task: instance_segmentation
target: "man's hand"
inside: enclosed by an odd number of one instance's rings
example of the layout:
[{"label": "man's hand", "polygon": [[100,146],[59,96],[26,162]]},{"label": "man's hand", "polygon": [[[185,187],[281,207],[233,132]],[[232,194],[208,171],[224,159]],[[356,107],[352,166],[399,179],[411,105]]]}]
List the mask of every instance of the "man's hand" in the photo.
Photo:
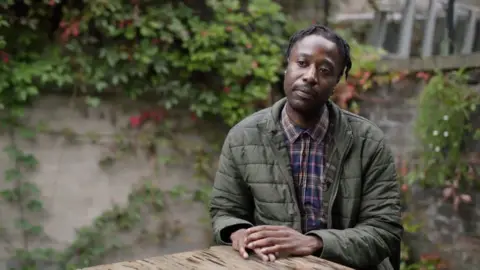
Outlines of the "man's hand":
[{"label": "man's hand", "polygon": [[[238,251],[243,258],[246,259],[248,258],[248,254],[246,250],[245,239],[246,241],[246,230],[244,229],[240,229],[235,232],[231,234],[230,238],[232,242],[232,246],[234,250]],[[258,256],[264,261],[274,261],[276,258],[274,254],[270,254],[261,252],[261,250],[256,248],[253,248],[254,253]]]},{"label": "man's hand", "polygon": [[316,251],[323,247],[323,243],[320,238],[313,236],[306,236],[290,228],[283,226],[258,226],[250,228],[246,230],[246,237],[245,244],[247,248],[254,249],[259,249],[264,254],[276,254],[300,256],[312,255]]}]

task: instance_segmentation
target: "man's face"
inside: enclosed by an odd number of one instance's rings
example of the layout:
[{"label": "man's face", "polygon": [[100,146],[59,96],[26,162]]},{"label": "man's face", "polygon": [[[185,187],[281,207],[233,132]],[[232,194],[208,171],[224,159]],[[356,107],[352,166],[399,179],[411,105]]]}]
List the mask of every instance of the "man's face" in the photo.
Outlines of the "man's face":
[{"label": "man's face", "polygon": [[334,88],[338,82],[343,68],[341,56],[335,43],[319,35],[310,35],[298,41],[293,48],[290,55],[284,81],[284,90],[286,94],[289,105],[296,111],[306,113],[311,113],[316,111],[327,102]]}]

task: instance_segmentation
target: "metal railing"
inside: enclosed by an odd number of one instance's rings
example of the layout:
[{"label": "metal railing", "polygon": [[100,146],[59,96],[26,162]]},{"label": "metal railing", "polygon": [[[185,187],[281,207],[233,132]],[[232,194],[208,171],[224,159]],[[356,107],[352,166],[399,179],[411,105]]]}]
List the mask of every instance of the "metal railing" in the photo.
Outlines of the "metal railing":
[{"label": "metal railing", "polygon": [[[368,38],[368,43],[373,46],[382,48],[389,52],[391,57],[405,59],[411,57],[413,53],[415,56],[426,57],[437,55],[449,55],[448,44],[448,37],[446,28],[447,0],[431,0],[427,1],[406,0],[399,6],[398,2],[384,1],[378,3],[379,10],[375,12],[358,14],[339,15],[333,20],[338,21],[362,19],[372,21],[372,26]],[[474,0],[457,0],[455,4],[454,13],[454,26],[456,34],[454,42],[455,46],[454,54],[468,54],[480,52],[480,0],[477,5]],[[412,49],[413,39],[419,36],[421,40],[421,44],[419,48],[415,47]],[[424,8],[418,8],[423,4]]]}]

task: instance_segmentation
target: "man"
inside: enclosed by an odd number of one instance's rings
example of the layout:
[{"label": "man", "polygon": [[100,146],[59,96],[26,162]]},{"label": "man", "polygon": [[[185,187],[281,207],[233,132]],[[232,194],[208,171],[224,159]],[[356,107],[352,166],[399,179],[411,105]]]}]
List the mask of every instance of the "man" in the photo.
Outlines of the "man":
[{"label": "man", "polygon": [[286,97],[273,105],[246,118],[230,130],[223,147],[213,188],[210,209],[216,243],[232,245],[244,258],[248,257],[247,251],[252,251],[266,261],[273,261],[279,256],[300,256],[313,255],[357,269],[398,269],[401,237],[403,230],[400,217],[399,189],[392,154],[386,145],[382,131],[368,120],[340,109],[328,99],[344,73],[346,78],[352,65],[349,46],[343,39],[326,27],[315,25],[298,32],[291,37],[287,53],[288,65],[285,72],[284,87]]}]

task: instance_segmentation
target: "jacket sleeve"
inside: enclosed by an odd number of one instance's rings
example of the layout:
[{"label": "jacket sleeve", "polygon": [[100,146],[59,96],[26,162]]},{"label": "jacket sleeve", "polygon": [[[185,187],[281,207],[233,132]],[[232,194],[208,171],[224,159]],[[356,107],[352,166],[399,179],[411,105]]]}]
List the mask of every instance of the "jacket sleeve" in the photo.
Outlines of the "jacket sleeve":
[{"label": "jacket sleeve", "polygon": [[211,217],[213,229],[214,239],[217,244],[230,244],[230,234],[240,228],[247,228],[252,226],[252,218],[253,207],[252,196],[247,185],[241,176],[239,169],[234,160],[231,143],[233,134],[229,133],[223,145],[219,161],[218,169],[215,176],[211,197],[209,212]]},{"label": "jacket sleeve", "polygon": [[401,221],[401,212],[399,183],[396,178],[396,171],[391,151],[386,145],[383,139],[379,142],[371,145],[367,153],[372,153],[362,175],[364,176],[361,203],[358,222],[355,227],[342,230],[329,229],[312,231],[307,233],[320,237],[323,241],[323,246],[320,257],[329,260],[337,262],[356,269],[374,269],[383,261],[392,255],[400,244],[403,227]]}]

